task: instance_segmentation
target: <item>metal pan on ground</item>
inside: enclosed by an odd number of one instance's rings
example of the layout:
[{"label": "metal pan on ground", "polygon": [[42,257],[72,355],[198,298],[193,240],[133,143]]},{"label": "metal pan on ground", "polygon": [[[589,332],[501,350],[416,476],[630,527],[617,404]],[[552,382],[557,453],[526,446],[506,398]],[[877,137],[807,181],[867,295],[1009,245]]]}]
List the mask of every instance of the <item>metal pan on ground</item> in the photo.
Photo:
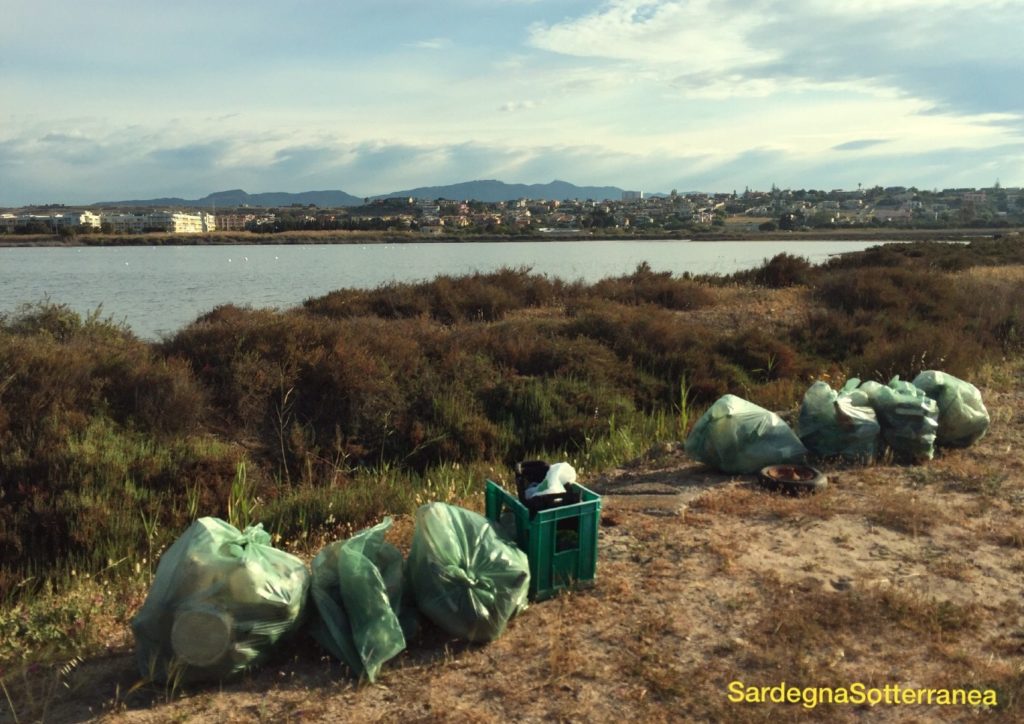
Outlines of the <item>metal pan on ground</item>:
[{"label": "metal pan on ground", "polygon": [[812,467],[801,465],[775,465],[762,468],[757,476],[759,484],[770,490],[796,495],[816,493],[827,487],[827,477],[820,471]]}]

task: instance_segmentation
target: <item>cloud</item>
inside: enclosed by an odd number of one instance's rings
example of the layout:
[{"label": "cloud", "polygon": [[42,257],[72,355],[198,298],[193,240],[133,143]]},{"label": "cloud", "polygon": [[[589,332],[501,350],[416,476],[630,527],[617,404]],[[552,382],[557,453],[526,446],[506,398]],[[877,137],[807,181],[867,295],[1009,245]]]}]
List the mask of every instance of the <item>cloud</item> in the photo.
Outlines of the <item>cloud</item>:
[{"label": "cloud", "polygon": [[601,58],[645,64],[673,64],[694,71],[736,68],[767,62],[776,55],[771,48],[756,48],[747,41],[748,32],[762,23],[757,13],[733,13],[721,10],[724,4],[703,0],[691,0],[687,2],[650,2],[642,0],[613,0],[598,11],[582,17],[551,24],[537,24],[530,29],[529,41],[534,47],[560,54],[592,58]]},{"label": "cloud", "polygon": [[148,158],[165,168],[184,167],[190,169],[198,169],[216,167],[219,163],[224,153],[226,143],[222,141],[209,141],[200,143],[194,143],[181,146],[154,149],[147,154]]},{"label": "cloud", "polygon": [[87,144],[93,142],[86,136],[79,132],[64,133],[54,132],[49,132],[39,139],[42,143],[53,144]]},{"label": "cloud", "polygon": [[452,43],[451,38],[439,37],[422,40],[407,44],[410,47],[432,50],[441,50],[451,47]]},{"label": "cloud", "polygon": [[661,73],[665,83],[692,98],[770,97],[779,92],[827,90],[836,83],[854,82],[925,100],[943,110],[967,113],[1006,112],[1024,115],[1024,85],[1018,81],[1024,55],[1018,36],[1024,21],[1024,5],[1006,0],[983,0],[969,5],[951,0],[870,0],[856,3],[837,3],[831,0],[791,0],[785,4],[772,0],[718,0],[612,0],[588,15],[532,26],[528,40],[534,47],[565,56],[619,64]]},{"label": "cloud", "polygon": [[[990,183],[997,175],[1008,185],[1024,183],[1019,144],[1024,138],[1024,46],[1017,37],[1024,24],[1024,3],[994,0],[866,0],[852,4],[825,0],[550,0],[546,2],[462,0],[433,5],[401,0],[342,5],[315,0],[321,21],[310,26],[308,14],[255,0],[257,10],[233,26],[227,9],[213,9],[213,22],[197,23],[203,4],[194,0],[161,10],[157,20],[121,44],[113,41],[147,14],[125,0],[111,0],[118,22],[96,20],[81,4],[69,4],[53,28],[26,0],[13,0],[15,26],[26,25],[0,67],[7,103],[0,141],[0,204],[34,199],[74,201],[132,196],[193,196],[233,186],[262,191],[338,187],[361,196],[486,176],[521,183],[566,176],[584,183],[649,189],[784,185],[905,184]],[[74,47],[56,49],[27,39],[80,27]],[[173,118],[167,118],[167,88],[176,89]]]},{"label": "cloud", "polygon": [[832,150],[839,151],[854,151],[861,150],[883,144],[887,143],[888,139],[861,139],[832,146]]},{"label": "cloud", "polygon": [[[837,143],[815,152],[774,144],[770,133],[734,147],[717,147],[712,143],[666,145],[649,149],[596,143],[513,143],[503,142],[412,143],[377,140],[353,141],[323,133],[306,142],[300,132],[271,134],[255,132],[212,135],[189,144],[174,143],[174,134],[165,129],[120,127],[93,141],[102,150],[89,165],[67,159],[61,143],[41,143],[38,135],[0,141],[0,205],[18,205],[33,202],[92,203],[100,200],[178,196],[190,198],[229,188],[245,188],[252,192],[340,189],[361,197],[388,193],[401,189],[460,182],[478,178],[497,178],[510,183],[530,183],[561,177],[581,185],[612,185],[656,191],[672,189],[730,190],[735,188],[802,187],[855,188],[859,181],[867,185],[975,186],[1024,177],[1024,143],[991,143],[989,147],[948,145],[933,140],[914,149],[878,135]],[[857,153],[884,144],[885,152]],[[53,142],[64,132],[53,130]]]},{"label": "cloud", "polygon": [[524,100],[520,101],[509,101],[499,106],[498,110],[502,112],[514,112],[533,109],[537,107],[537,102],[530,100]]}]

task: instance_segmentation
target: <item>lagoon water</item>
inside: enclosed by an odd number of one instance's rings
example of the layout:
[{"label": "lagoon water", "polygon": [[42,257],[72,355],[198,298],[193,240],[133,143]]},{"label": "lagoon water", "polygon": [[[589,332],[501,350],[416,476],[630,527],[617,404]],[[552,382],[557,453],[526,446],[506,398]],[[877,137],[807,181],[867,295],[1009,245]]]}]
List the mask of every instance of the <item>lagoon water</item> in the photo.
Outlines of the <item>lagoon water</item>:
[{"label": "lagoon water", "polygon": [[388,282],[428,280],[440,274],[457,275],[523,266],[549,276],[591,282],[632,272],[642,261],[657,271],[724,274],[755,266],[783,251],[820,262],[835,254],[863,249],[881,243],[877,241],[731,241],[709,242],[667,241],[549,241],[545,242],[425,243],[350,245],[269,245],[75,248],[0,248],[0,312],[12,312],[23,304],[45,300],[66,304],[84,315],[101,307],[102,316],[127,323],[138,336],[153,340],[169,335],[218,305],[230,303],[242,306],[289,308],[338,288],[372,288]]}]

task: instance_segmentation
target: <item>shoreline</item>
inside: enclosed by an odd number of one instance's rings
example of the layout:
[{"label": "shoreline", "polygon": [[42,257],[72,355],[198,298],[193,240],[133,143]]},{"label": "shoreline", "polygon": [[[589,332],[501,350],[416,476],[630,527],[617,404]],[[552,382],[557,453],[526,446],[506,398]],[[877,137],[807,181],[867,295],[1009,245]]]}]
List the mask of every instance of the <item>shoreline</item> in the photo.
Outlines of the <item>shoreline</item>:
[{"label": "shoreline", "polygon": [[515,235],[489,234],[427,236],[410,232],[300,232],[272,234],[258,234],[247,232],[216,232],[209,234],[86,235],[60,240],[50,235],[0,237],[0,248],[73,248],[151,246],[231,246],[254,245],[342,245],[365,244],[538,242],[645,241],[680,241],[703,242],[728,241],[880,241],[967,241],[978,238],[1021,237],[1023,232],[1018,226],[1004,229],[866,229],[757,232],[737,231],[695,232],[687,234],[679,232],[628,234],[543,234]]}]

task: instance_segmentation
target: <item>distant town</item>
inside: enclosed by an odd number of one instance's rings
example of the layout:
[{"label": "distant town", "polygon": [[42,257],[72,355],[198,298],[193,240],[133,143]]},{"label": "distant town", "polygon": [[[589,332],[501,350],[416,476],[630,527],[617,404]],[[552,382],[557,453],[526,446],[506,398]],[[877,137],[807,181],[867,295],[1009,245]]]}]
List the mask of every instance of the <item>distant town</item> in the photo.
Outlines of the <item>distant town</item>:
[{"label": "distant town", "polygon": [[877,187],[849,190],[778,189],[724,193],[672,193],[647,195],[641,191],[622,191],[619,199],[518,199],[499,201],[398,196],[364,200],[362,204],[332,208],[300,203],[270,208],[239,206],[222,210],[181,205],[172,207],[69,207],[53,205],[11,209],[0,215],[0,234],[71,236],[91,234],[208,234],[216,231],[270,233],[302,230],[404,232],[443,236],[480,234],[563,235],[603,232],[657,234],[675,232],[712,232],[726,226],[752,233],[771,231],[891,227],[921,229],[1016,227],[1024,224],[1024,189],[1003,187],[998,182],[991,187],[924,190],[911,187]]}]

